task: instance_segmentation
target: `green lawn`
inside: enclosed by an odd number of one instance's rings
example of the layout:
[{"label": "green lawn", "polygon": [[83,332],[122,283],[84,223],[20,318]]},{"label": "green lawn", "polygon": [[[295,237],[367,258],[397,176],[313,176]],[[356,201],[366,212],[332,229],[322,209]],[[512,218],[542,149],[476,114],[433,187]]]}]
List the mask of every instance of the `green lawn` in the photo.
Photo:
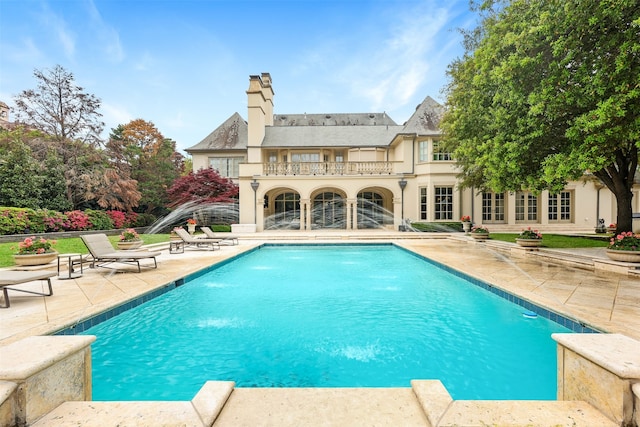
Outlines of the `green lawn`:
[{"label": "green lawn", "polygon": [[[54,247],[57,252],[62,253],[80,253],[85,254],[89,252],[79,236],[78,238],[67,238],[58,240]],[[12,255],[17,251],[18,242],[11,243],[0,243],[0,267],[7,267],[15,265]],[[150,244],[163,242],[167,242],[169,239],[169,234],[140,234],[145,244]],[[118,241],[119,236],[115,235],[116,236],[109,236],[109,240],[113,243]]]},{"label": "green lawn", "polygon": [[[542,247],[553,248],[577,248],[600,247],[607,247],[609,236],[605,235],[601,236],[594,236],[593,238],[583,237],[578,237],[554,234],[543,234],[543,242]],[[519,233],[490,233],[490,239],[514,243]]]}]

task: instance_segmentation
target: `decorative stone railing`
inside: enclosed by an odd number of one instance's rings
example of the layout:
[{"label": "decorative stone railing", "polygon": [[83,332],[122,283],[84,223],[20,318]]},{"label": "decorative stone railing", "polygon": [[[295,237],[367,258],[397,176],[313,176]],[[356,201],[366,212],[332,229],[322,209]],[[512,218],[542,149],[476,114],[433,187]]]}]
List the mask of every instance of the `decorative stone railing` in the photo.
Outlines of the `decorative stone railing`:
[{"label": "decorative stone railing", "polygon": [[393,162],[383,161],[373,161],[369,162],[297,162],[275,163],[267,163],[263,164],[263,174],[266,175],[368,175],[381,175],[393,173]]}]

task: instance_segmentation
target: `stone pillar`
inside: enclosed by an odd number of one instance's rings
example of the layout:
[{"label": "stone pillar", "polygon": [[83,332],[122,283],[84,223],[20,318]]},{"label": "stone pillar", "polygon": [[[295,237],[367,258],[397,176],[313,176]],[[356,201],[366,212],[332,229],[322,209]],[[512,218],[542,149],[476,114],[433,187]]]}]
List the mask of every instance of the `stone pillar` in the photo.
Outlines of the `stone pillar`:
[{"label": "stone pillar", "polygon": [[551,336],[558,344],[558,400],[573,401],[586,401],[618,425],[631,427],[634,414],[634,400],[632,386],[640,381],[640,343],[622,334],[564,334],[556,333]]},{"label": "stone pillar", "polygon": [[78,336],[32,336],[0,348],[0,380],[11,382],[17,385],[12,397],[14,400],[13,404],[15,425],[21,426],[29,425],[64,402],[69,401],[91,401],[91,343],[95,340],[95,336]]}]

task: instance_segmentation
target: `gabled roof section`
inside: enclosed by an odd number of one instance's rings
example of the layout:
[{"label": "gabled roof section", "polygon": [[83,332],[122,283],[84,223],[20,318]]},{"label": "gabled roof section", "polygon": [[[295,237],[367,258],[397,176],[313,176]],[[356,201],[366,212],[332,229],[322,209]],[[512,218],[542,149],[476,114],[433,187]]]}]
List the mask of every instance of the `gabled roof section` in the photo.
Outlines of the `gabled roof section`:
[{"label": "gabled roof section", "polygon": [[228,119],[200,142],[192,147],[185,149],[186,152],[206,151],[215,150],[244,150],[247,148],[248,134],[248,126],[245,120],[236,112]]},{"label": "gabled roof section", "polygon": [[427,96],[422,103],[418,106],[413,114],[406,123],[402,132],[403,133],[407,133],[421,135],[441,135],[442,133],[439,127],[440,121],[446,109],[440,104],[429,96]]},{"label": "gabled roof section", "polygon": [[396,122],[384,113],[348,113],[326,114],[286,114],[274,115],[274,127],[279,126],[373,126],[397,126]]}]

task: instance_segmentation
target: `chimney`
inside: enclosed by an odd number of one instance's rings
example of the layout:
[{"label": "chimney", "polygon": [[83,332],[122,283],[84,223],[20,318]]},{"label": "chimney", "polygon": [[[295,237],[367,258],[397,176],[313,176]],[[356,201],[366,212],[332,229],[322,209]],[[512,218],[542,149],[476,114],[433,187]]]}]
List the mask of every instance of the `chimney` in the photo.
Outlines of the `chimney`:
[{"label": "chimney", "polygon": [[249,76],[250,83],[247,91],[248,101],[248,150],[249,162],[259,162],[261,157],[259,149],[264,139],[266,126],[273,126],[273,99],[274,93],[271,86],[271,78],[269,73],[262,73],[262,76],[254,75]]}]

